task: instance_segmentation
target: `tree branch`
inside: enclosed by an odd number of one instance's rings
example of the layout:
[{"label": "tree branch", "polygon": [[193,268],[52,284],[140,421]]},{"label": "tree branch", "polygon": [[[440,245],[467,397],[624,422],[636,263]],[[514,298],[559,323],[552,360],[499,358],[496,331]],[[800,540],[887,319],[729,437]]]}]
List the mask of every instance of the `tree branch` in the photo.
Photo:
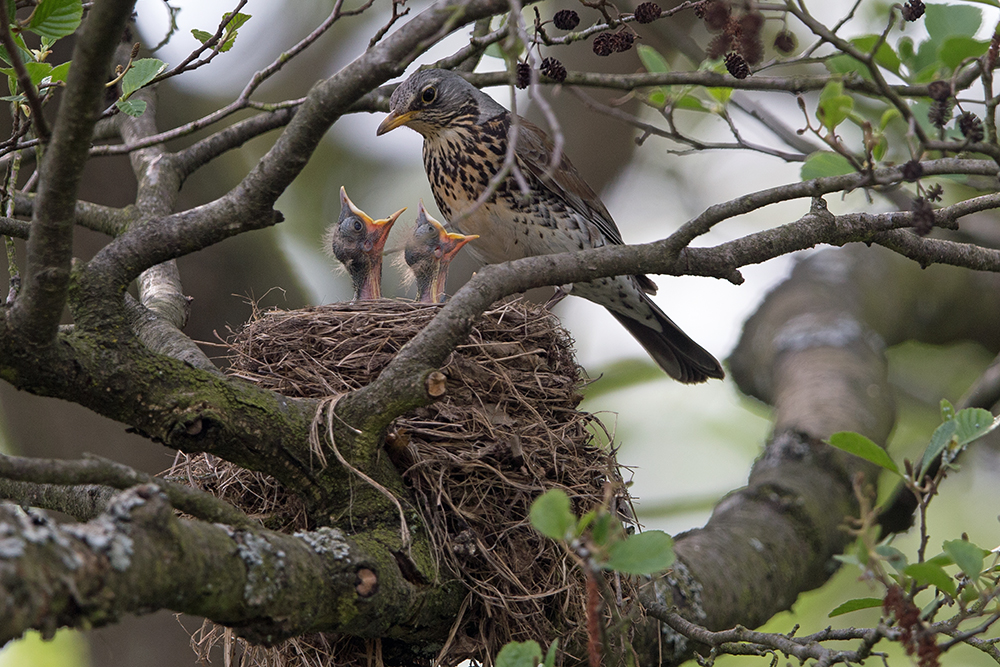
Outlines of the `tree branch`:
[{"label": "tree branch", "polygon": [[[31,110],[31,119],[36,135],[44,145],[49,139],[50,133],[43,112],[38,93],[22,60],[17,46],[11,33],[9,21],[0,21],[0,41],[5,49],[11,65],[15,72],[18,84]],[[15,91],[10,91],[10,95],[16,95]]]},{"label": "tree branch", "polygon": [[79,461],[68,461],[19,457],[0,454],[0,478],[42,485],[76,486],[95,485],[121,490],[142,484],[155,484],[165,493],[168,500],[174,508],[209,522],[230,524],[235,527],[247,527],[254,524],[245,513],[210,494],[190,486],[156,478],[119,463],[99,457],[92,457]]},{"label": "tree branch", "polygon": [[[374,383],[340,400],[337,413],[349,423],[366,433],[379,433],[395,417],[430,401],[425,385],[426,375],[439,367],[455,345],[464,340],[478,316],[494,302],[508,295],[547,285],[562,285],[606,276],[638,273],[667,274],[704,273],[740,282],[736,268],[822,243],[872,242],[885,231],[913,225],[912,213],[857,214],[836,218],[815,213],[796,223],[759,233],[710,249],[686,247],[689,242],[722,221],[778,202],[873,185],[896,183],[903,179],[900,169],[895,167],[866,174],[853,174],[790,184],[753,193],[711,207],[665,240],[637,246],[610,246],[577,252],[533,257],[484,267],[444,306],[438,316],[402,350]],[[998,168],[992,161],[947,159],[925,162],[925,174],[970,172],[994,175]],[[942,224],[950,224],[953,216],[1000,206],[998,195],[987,195],[960,203],[935,215]],[[985,266],[1000,265],[1000,252],[983,249],[971,254]]]},{"label": "tree branch", "polygon": [[[131,206],[121,209],[97,204],[80,200],[76,200],[73,219],[74,224],[112,237],[117,236],[136,216],[136,210]],[[15,195],[15,205],[14,214],[23,216],[33,217],[38,195],[18,191]]]},{"label": "tree branch", "polygon": [[75,47],[67,84],[58,112],[52,137],[41,165],[40,185],[27,246],[27,257],[21,293],[8,314],[14,328],[27,346],[38,348],[49,346],[55,341],[59,322],[66,301],[72,252],[72,234],[77,192],[97,114],[97,105],[104,95],[104,82],[110,61],[134,4],[134,0],[109,0],[94,5]]},{"label": "tree branch", "polygon": [[[348,65],[331,78],[316,84],[274,145],[237,187],[218,200],[128,232],[103,248],[80,275],[85,290],[120,292],[144,269],[246,231],[266,227],[280,221],[280,215],[273,211],[274,202],[300,172],[331,124],[359,98],[393,76],[398,76],[412,60],[443,36],[470,22],[503,11],[507,6],[505,0],[472,0],[459,8],[441,1],[417,15],[404,26]],[[102,322],[88,320],[88,328],[98,328]]]},{"label": "tree branch", "polygon": [[177,518],[158,486],[142,485],[118,494],[99,518],[84,524],[57,524],[35,509],[26,513],[8,503],[0,504],[0,643],[16,638],[31,628],[50,633],[58,627],[99,627],[127,614],[167,609],[199,615],[229,626],[253,641],[268,644],[306,632],[327,631],[372,637],[400,631],[412,636],[446,636],[450,615],[456,612],[463,593],[436,586],[413,586],[402,577],[392,555],[368,534],[347,538],[339,530],[327,528],[291,535],[260,529],[242,529]]},{"label": "tree branch", "polygon": [[89,521],[100,515],[106,508],[108,503],[117,490],[107,486],[95,485],[72,485],[40,484],[32,482],[21,482],[0,478],[0,497],[23,507],[33,507],[62,512],[79,521]]}]

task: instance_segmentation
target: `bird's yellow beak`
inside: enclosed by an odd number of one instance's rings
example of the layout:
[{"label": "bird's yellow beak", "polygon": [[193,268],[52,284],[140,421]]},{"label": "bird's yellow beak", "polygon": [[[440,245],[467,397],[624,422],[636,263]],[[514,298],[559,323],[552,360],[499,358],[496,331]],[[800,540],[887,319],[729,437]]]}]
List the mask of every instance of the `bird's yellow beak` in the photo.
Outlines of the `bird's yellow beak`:
[{"label": "bird's yellow beak", "polygon": [[391,111],[380,124],[375,135],[380,136],[402,125],[406,124],[412,120],[418,112],[416,111],[408,111],[400,114],[395,111]]},{"label": "bird's yellow beak", "polygon": [[390,225],[395,222],[398,217],[407,209],[405,207],[392,214],[387,218],[373,221],[373,224],[378,225]]},{"label": "bird's yellow beak", "polygon": [[345,187],[343,185],[340,190],[341,205],[342,207],[347,206],[351,212],[361,218],[361,219],[366,225],[370,225],[373,221],[372,218],[354,204],[347,195]]},{"label": "bird's yellow beak", "polygon": [[463,246],[469,242],[479,238],[479,235],[465,235],[457,233],[446,232],[442,240],[442,244],[444,252],[442,258],[449,262],[458,252]]}]

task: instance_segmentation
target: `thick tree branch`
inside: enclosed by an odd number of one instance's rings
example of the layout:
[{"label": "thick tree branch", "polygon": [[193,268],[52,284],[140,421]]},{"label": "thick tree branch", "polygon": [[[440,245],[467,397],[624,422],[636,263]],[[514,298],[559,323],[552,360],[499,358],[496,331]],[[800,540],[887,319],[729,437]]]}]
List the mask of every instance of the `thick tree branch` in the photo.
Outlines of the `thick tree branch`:
[{"label": "thick tree branch", "polygon": [[121,490],[142,484],[155,484],[165,493],[168,500],[174,508],[206,521],[229,524],[235,527],[247,527],[254,524],[243,512],[210,494],[190,486],[156,478],[119,463],[98,457],[93,457],[78,461],[69,461],[0,455],[0,478],[43,485],[79,486],[84,485],[96,485]]},{"label": "thick tree branch", "polygon": [[30,233],[30,224],[26,222],[17,219],[4,217],[0,217],[0,235],[7,236],[14,238],[27,239]]},{"label": "thick tree branch", "polygon": [[12,324],[28,346],[47,347],[54,342],[67,295],[72,254],[72,233],[77,191],[89,148],[90,138],[97,119],[97,104],[103,98],[106,75],[110,61],[134,4],[134,0],[109,0],[94,5],[74,49],[73,62],[50,141],[41,165],[41,179],[27,249],[27,259],[21,292],[9,314]]},{"label": "thick tree branch", "polygon": [[259,529],[244,529],[177,518],[162,492],[154,485],[136,486],[116,496],[102,515],[86,524],[57,524],[35,509],[29,514],[7,503],[0,506],[0,643],[18,637],[31,628],[50,633],[57,627],[97,627],[114,621],[123,614],[168,609],[200,615],[235,628],[243,636],[267,645],[306,632],[326,631],[368,636],[404,633],[413,637],[446,635],[448,618],[456,612],[463,594],[444,587],[413,586],[402,577],[391,554],[380,545],[376,536],[363,534],[348,538],[335,528],[291,535]]},{"label": "thick tree branch", "polygon": [[[101,205],[86,201],[78,200],[75,204],[74,216],[73,220],[76,225],[113,237],[118,235],[132,221],[136,218],[136,211],[134,207],[130,206],[120,209]],[[38,195],[18,191],[15,195],[15,205],[14,214],[22,216],[33,216]]]},{"label": "thick tree branch", "polygon": [[0,498],[4,499],[23,507],[32,507],[62,512],[79,521],[88,521],[97,517],[105,510],[110,500],[118,491],[108,486],[96,485],[74,485],[40,484],[32,482],[23,482],[0,478]]},{"label": "thick tree branch", "polygon": [[[147,268],[138,278],[139,309],[128,303],[133,331],[142,342],[153,351],[169,355],[206,370],[215,371],[215,366],[199,347],[181,331],[187,322],[190,304],[183,291],[176,261],[172,260]],[[183,179],[162,147],[157,145],[130,153],[130,159],[138,184],[136,206],[142,219],[134,221],[133,226],[145,224],[143,220],[165,216],[173,212]],[[119,123],[121,135],[126,142],[155,133],[156,94],[153,89],[140,91],[136,97],[147,102],[146,112],[136,119],[121,113]]]},{"label": "thick tree branch", "polygon": [[296,112],[298,105],[290,107],[284,107],[240,121],[201,140],[175,154],[171,161],[181,177],[185,179],[201,167],[207,164],[213,159],[233,149],[241,146],[246,142],[265,133],[287,125]]},{"label": "thick tree branch", "polygon": [[59,338],[59,344],[47,353],[44,362],[27,373],[21,369],[34,360],[11,337],[0,330],[0,365],[4,378],[20,389],[73,401],[97,413],[128,424],[147,437],[180,451],[211,453],[249,469],[266,472],[297,492],[312,509],[337,503],[315,482],[317,474],[308,445],[308,437],[317,401],[290,399],[235,379],[193,368],[189,364],[152,352],[126,337],[112,345],[100,344],[78,331]]}]

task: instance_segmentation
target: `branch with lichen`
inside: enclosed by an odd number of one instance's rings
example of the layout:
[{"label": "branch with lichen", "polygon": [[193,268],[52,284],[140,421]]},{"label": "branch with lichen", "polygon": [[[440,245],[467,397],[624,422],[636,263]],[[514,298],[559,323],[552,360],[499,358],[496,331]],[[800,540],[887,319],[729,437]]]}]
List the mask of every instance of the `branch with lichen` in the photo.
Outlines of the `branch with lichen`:
[{"label": "branch with lichen", "polygon": [[160,487],[148,484],[133,487],[116,495],[101,515],[86,523],[59,524],[38,510],[24,510],[8,503],[0,503],[0,643],[11,640],[34,628],[48,635],[60,627],[99,627],[115,621],[124,614],[166,609],[200,615],[235,628],[240,635],[258,643],[272,644],[291,636],[320,631],[365,635],[398,631],[446,634],[449,610],[457,611],[463,593],[443,587],[415,586],[402,577],[391,554],[374,535],[363,532],[350,537],[331,527],[290,535],[248,526],[239,528],[178,518]]}]

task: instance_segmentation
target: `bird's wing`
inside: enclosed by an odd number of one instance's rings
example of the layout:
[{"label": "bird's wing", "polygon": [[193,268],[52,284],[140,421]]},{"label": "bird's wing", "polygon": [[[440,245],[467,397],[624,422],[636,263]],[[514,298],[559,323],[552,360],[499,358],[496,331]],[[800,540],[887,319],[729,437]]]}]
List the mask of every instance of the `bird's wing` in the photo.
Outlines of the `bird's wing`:
[{"label": "bird's wing", "polygon": [[[542,129],[519,116],[519,128],[516,153],[522,166],[542,184],[572,206],[577,211],[593,222],[605,239],[616,245],[625,245],[620,233],[611,215],[598,196],[580,175],[564,153],[561,157],[559,168],[555,169],[551,176],[547,174],[553,149],[552,143]],[[653,294],[657,292],[657,285],[645,275],[636,275],[639,285],[646,293]]]},{"label": "bird's wing", "polygon": [[547,174],[552,154],[553,146],[543,129],[520,117],[516,152],[522,166],[545,186],[594,223],[609,242],[619,245],[624,244],[619,230],[610,214],[598,196],[579,174],[564,153],[561,157],[559,166],[551,175]]}]

